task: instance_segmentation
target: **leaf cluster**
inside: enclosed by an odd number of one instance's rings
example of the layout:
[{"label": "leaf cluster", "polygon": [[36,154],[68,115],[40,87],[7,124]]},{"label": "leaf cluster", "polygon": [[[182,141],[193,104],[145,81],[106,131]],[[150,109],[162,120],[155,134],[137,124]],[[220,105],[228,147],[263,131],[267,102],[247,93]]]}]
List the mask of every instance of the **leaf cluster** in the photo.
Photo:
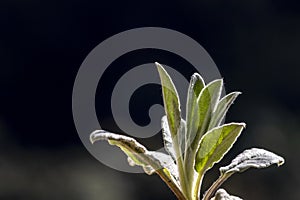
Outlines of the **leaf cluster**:
[{"label": "leaf cluster", "polygon": [[[201,195],[201,184],[205,173],[224,157],[224,156],[231,148],[245,127],[245,123],[239,123],[233,122],[231,123],[221,124],[229,108],[241,92],[232,92],[221,98],[221,93],[223,85],[223,79],[218,79],[206,84],[200,75],[196,73],[192,75],[188,90],[186,109],[186,116],[182,117],[181,106],[176,88],[172,80],[164,68],[158,63],[156,63],[161,81],[165,112],[166,115],[162,118],[162,131],[164,144],[167,154],[148,150],[134,139],[129,137],[116,134],[101,130],[96,130],[89,136],[92,143],[99,140],[108,140],[109,144],[119,146],[123,152],[127,154],[129,164],[141,166],[147,174],[157,173],[161,177],[180,200],[199,200]],[[245,151],[236,157],[230,165],[220,168],[220,176],[205,193],[202,199],[207,200],[211,199],[216,191],[215,199],[219,199],[223,196],[234,199],[239,197],[229,196],[225,190],[221,189],[216,192],[223,182],[236,172],[242,172],[251,167],[258,168],[264,168],[274,164],[280,165],[284,163],[284,159],[278,155],[262,149],[253,148]]]}]

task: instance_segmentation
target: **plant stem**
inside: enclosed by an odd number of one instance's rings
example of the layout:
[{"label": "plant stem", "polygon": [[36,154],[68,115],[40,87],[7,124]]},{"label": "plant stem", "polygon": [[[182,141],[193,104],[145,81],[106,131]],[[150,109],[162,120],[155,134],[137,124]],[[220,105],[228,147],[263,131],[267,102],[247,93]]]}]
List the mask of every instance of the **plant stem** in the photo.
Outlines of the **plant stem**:
[{"label": "plant stem", "polygon": [[195,185],[195,189],[193,193],[193,195],[194,199],[199,200],[200,198],[201,187],[204,174],[203,172],[199,172],[198,176],[197,177]]},{"label": "plant stem", "polygon": [[180,185],[181,190],[187,200],[191,200],[189,191],[188,190],[187,186],[188,182],[187,177],[185,171],[186,173],[186,171],[183,164],[183,156],[184,156],[183,152],[181,152],[179,140],[180,140],[179,135],[184,133],[180,132],[173,138],[173,142],[175,154],[177,156],[176,161],[178,170]]},{"label": "plant stem", "polygon": [[178,200],[186,200],[185,196],[183,194],[177,185],[171,180],[169,176],[167,176],[165,172],[164,173],[163,169],[160,169],[156,170],[156,172],[160,177],[168,186],[173,192],[176,196]]},{"label": "plant stem", "polygon": [[189,197],[193,200],[195,200],[195,198],[193,196],[194,185],[195,185],[194,181],[195,177],[194,162],[194,156],[193,152],[189,147],[185,152],[184,162],[184,166],[186,178],[187,184],[188,184],[187,187],[188,194],[193,195]]},{"label": "plant stem", "polygon": [[183,165],[182,157],[179,157],[177,161],[179,174],[180,185],[183,192],[188,200],[190,200],[190,195],[189,191],[187,187],[188,182],[187,178]]},{"label": "plant stem", "polygon": [[224,174],[219,177],[211,186],[204,195],[203,199],[201,200],[210,200],[219,187],[234,173],[230,173],[228,174]]}]

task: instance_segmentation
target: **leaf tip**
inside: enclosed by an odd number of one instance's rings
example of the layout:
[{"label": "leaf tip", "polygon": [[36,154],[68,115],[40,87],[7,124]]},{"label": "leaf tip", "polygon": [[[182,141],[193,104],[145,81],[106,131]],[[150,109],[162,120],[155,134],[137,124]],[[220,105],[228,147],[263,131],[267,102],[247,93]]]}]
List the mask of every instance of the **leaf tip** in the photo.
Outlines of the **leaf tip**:
[{"label": "leaf tip", "polygon": [[246,128],[246,123],[242,122],[242,123],[239,124],[244,128]]},{"label": "leaf tip", "polygon": [[227,125],[232,125],[239,126],[244,129],[245,127],[246,129],[246,123],[242,122],[232,122]]},{"label": "leaf tip", "polygon": [[156,67],[160,69],[163,69],[162,65],[160,63],[156,62],[155,63]]},{"label": "leaf tip", "polygon": [[285,163],[285,159],[283,157],[279,156],[277,157],[279,157],[278,160],[277,165],[278,167],[284,164]]},{"label": "leaf tip", "polygon": [[97,130],[93,131],[90,135],[90,139],[89,137],[91,144],[93,144],[98,140],[99,140],[100,133],[101,134],[105,132],[106,131],[100,130]]}]

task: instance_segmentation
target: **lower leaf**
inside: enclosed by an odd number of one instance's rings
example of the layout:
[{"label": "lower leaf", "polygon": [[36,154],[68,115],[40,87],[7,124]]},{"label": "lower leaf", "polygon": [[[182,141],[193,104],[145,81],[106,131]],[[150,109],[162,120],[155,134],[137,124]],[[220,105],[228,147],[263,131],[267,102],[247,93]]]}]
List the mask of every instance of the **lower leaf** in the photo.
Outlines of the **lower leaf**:
[{"label": "lower leaf", "polygon": [[178,175],[177,167],[173,160],[171,156],[160,152],[148,151],[144,146],[139,143],[133,138],[117,134],[112,133],[102,130],[97,130],[90,134],[90,139],[91,143],[101,140],[105,140],[109,142],[109,144],[118,146],[128,157],[128,161],[131,166],[135,165],[142,166],[145,172],[150,175],[155,172],[164,180],[180,200],[185,198],[181,192]]}]

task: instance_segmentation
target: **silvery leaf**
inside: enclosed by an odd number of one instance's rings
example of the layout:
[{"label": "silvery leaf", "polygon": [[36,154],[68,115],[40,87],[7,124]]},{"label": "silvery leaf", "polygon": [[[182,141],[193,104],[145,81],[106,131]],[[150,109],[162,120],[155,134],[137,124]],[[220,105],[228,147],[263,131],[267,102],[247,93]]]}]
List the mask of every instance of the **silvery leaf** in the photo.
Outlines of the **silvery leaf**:
[{"label": "silvery leaf", "polygon": [[241,198],[231,195],[229,195],[224,189],[220,189],[216,192],[215,197],[211,198],[211,200],[242,200]]},{"label": "silvery leaf", "polygon": [[175,161],[176,161],[176,157],[174,149],[173,144],[171,133],[169,128],[168,121],[166,116],[163,116],[161,122],[162,127],[162,131],[164,146],[165,149],[173,159]]},{"label": "silvery leaf", "polygon": [[166,175],[170,176],[177,185],[178,176],[178,172],[176,170],[176,166],[172,158],[168,155],[160,152],[148,151],[144,146],[139,143],[133,138],[117,134],[112,133],[102,130],[97,130],[90,134],[90,141],[93,143],[100,140],[108,140],[109,144],[118,146],[128,157],[128,161],[129,165],[133,166],[135,165],[142,166],[144,170],[147,174],[151,174],[158,170],[162,170],[168,174]]},{"label": "silvery leaf", "polygon": [[244,152],[240,154],[233,160],[232,161],[230,165],[223,167],[220,168],[220,170],[221,174],[225,174],[238,172],[242,172],[252,167],[255,168],[265,168],[270,166],[274,164],[276,164],[279,166],[283,164],[284,164],[284,160],[282,157],[275,154],[269,151],[263,149],[253,148],[251,149],[245,150]]}]

